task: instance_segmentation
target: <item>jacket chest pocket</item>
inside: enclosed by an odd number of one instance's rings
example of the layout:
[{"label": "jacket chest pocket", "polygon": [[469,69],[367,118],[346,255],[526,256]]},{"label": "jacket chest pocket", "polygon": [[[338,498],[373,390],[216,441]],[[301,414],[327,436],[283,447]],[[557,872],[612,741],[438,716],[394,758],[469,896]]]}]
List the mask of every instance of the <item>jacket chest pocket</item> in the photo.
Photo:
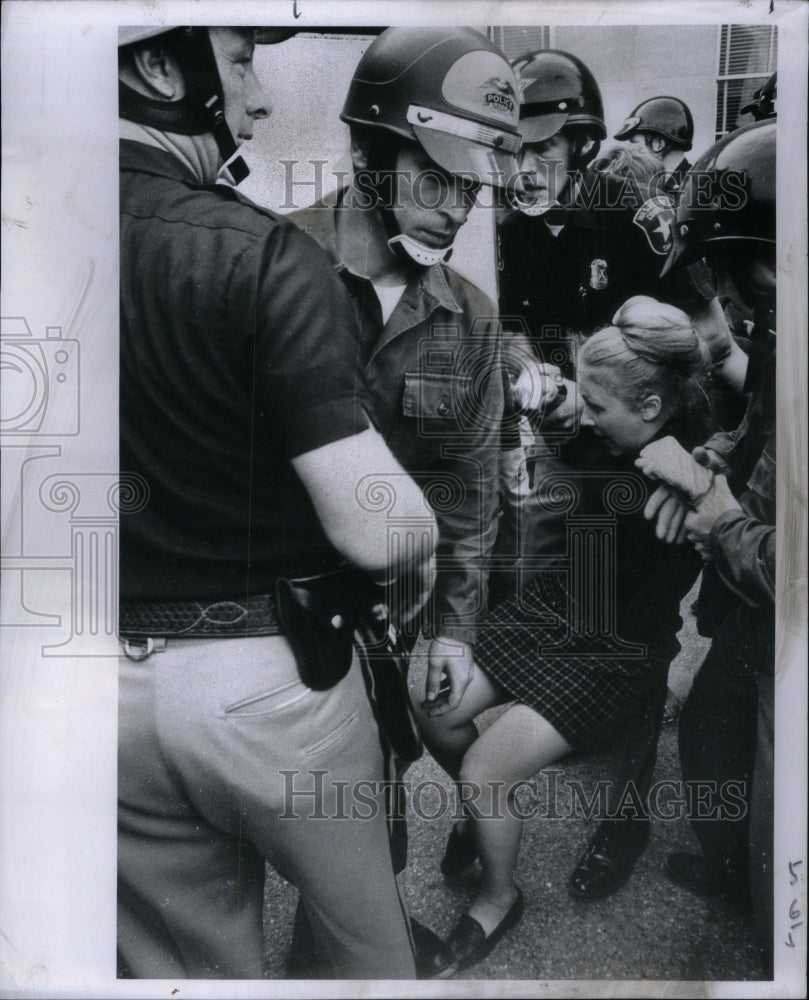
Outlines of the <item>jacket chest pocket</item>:
[{"label": "jacket chest pocket", "polygon": [[447,373],[405,373],[402,411],[405,416],[416,418],[420,426],[427,430],[431,428],[437,433],[459,425],[468,409],[471,390],[471,377]]}]

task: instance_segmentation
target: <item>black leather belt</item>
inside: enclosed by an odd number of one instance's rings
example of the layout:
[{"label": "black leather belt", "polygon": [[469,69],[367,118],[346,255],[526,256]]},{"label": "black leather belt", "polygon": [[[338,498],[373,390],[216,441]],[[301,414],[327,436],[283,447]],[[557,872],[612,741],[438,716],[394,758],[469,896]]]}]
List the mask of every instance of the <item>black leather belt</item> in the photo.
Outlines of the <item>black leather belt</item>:
[{"label": "black leather belt", "polygon": [[122,602],[119,611],[119,634],[122,639],[218,637],[272,635],[281,634],[275,595],[265,594],[251,597],[241,601],[223,600],[205,604],[197,601],[155,602]]}]

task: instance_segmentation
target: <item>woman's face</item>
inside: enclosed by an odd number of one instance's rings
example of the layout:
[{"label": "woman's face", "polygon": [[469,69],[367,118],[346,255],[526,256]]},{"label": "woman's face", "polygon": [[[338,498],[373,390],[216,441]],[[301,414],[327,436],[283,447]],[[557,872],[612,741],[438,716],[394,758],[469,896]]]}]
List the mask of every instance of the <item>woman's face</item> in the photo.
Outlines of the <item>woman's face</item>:
[{"label": "woman's face", "polygon": [[604,367],[594,368],[582,363],[578,376],[578,384],[583,406],[581,425],[592,427],[596,436],[602,438],[611,454],[616,456],[637,454],[653,437],[663,422],[659,414],[659,406],[652,406],[657,412],[653,415],[647,404],[637,409],[628,405],[619,394],[617,383],[613,375]]}]

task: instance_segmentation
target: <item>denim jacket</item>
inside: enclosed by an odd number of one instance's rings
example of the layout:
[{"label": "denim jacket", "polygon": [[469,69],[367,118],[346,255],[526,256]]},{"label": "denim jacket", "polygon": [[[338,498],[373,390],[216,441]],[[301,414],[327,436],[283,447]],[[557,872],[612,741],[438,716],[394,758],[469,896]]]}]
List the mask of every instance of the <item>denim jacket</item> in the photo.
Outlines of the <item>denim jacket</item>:
[{"label": "denim jacket", "polygon": [[443,264],[421,269],[411,277],[403,294],[386,323],[371,281],[352,272],[338,257],[334,213],[355,210],[341,207],[339,192],[289,217],[329,253],[353,300],[360,328],[360,363],[373,399],[377,426],[394,455],[422,489],[439,525],[438,572],[435,594],[421,624],[427,637],[443,636],[474,643],[476,625],[486,611],[488,569],[486,564],[497,533],[499,440],[504,401],[499,328],[496,307],[480,290]]}]

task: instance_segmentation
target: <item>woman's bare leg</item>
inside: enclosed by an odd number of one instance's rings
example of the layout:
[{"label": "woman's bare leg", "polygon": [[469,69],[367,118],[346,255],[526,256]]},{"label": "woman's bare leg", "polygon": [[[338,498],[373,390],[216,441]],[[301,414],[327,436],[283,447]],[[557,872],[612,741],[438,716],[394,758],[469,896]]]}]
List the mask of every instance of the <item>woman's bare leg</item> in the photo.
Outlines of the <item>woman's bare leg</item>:
[{"label": "woman's bare leg", "polygon": [[482,925],[487,935],[496,927],[516,898],[514,880],[523,822],[513,808],[513,796],[508,792],[518,781],[530,779],[540,769],[568,754],[573,748],[550,723],[531,708],[517,704],[508,709],[468,749],[460,769],[460,780],[480,793],[476,803],[480,818],[474,824],[483,877],[481,888],[468,913]]},{"label": "woman's bare leg", "polygon": [[474,665],[470,682],[457,708],[440,715],[429,715],[422,706],[418,696],[411,698],[425,745],[439,765],[454,779],[458,779],[462,762],[467,751],[479,736],[474,721],[475,717],[487,709],[510,700],[508,695],[492,682],[480,668]]}]

